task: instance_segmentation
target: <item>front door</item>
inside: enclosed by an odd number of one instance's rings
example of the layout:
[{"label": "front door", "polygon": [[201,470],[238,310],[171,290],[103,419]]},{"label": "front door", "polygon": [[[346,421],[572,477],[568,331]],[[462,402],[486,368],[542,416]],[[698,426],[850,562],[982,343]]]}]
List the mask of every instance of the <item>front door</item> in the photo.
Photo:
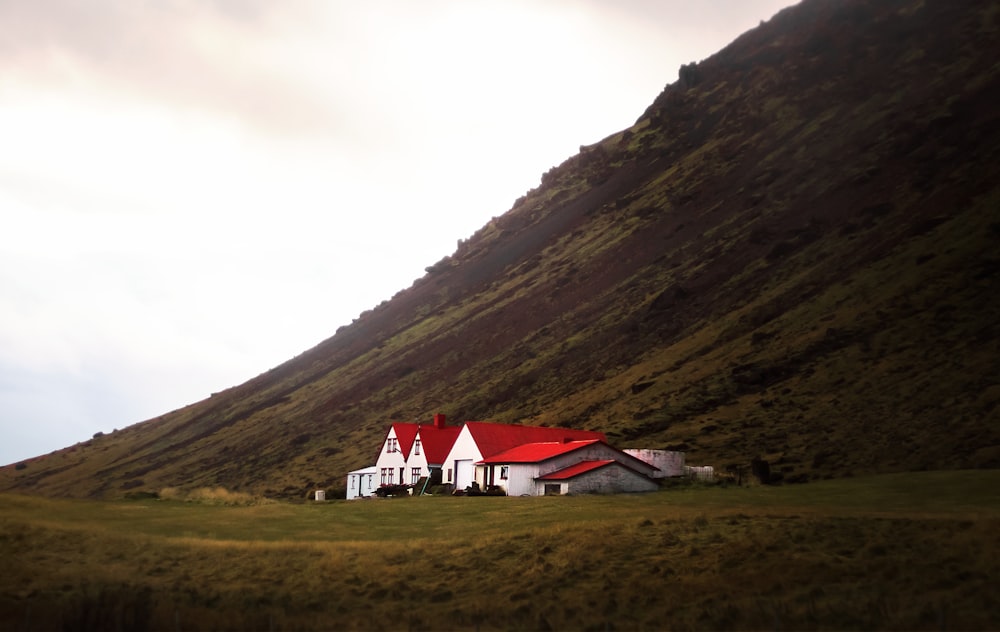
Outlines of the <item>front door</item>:
[{"label": "front door", "polygon": [[463,490],[471,485],[473,478],[473,461],[470,459],[466,460],[455,460],[455,489],[459,490]]}]

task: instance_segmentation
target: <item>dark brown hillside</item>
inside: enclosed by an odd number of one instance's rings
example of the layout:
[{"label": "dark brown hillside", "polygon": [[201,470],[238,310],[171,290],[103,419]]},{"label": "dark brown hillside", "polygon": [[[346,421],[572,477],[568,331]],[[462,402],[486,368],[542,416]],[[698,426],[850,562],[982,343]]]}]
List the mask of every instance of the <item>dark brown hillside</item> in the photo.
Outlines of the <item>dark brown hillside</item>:
[{"label": "dark brown hillside", "polygon": [[706,61],[686,66],[632,127],[587,148],[543,176],[541,184],[427,271],[427,275],[309,351],[253,380],[189,407],[0,472],[0,488],[70,495],[117,495],[131,489],[210,485],[299,497],[315,485],[339,486],[347,471],[370,463],[389,420],[429,419],[436,410],[456,417],[601,429],[620,446],[683,448],[690,462],[724,466],[763,457],[786,482],[879,471],[1000,466],[1000,286],[1000,65],[996,60],[1000,4],[988,1],[904,0],[807,0],[752,30]]}]

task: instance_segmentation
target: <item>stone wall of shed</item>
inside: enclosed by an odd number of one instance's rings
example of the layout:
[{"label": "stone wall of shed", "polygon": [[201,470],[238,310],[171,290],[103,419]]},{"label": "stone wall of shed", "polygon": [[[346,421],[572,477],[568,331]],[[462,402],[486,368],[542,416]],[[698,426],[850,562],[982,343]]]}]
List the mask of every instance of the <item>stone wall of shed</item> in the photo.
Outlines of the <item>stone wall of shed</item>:
[{"label": "stone wall of shed", "polygon": [[615,464],[612,464],[580,475],[566,481],[537,481],[536,495],[544,495],[544,483],[563,483],[566,487],[566,493],[575,494],[584,494],[593,493],[602,494],[644,492],[654,491],[658,489],[658,485],[655,481]]},{"label": "stone wall of shed", "polygon": [[682,476],[685,474],[685,452],[648,449],[625,449],[624,452],[659,469],[659,471],[653,474],[653,478],[660,478]]}]

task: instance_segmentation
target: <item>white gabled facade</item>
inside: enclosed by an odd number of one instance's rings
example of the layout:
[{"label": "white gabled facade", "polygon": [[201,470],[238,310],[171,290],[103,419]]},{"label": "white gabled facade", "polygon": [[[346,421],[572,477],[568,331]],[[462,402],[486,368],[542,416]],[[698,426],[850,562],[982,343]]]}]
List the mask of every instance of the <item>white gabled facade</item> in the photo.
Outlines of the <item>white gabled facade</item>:
[{"label": "white gabled facade", "polygon": [[426,454],[420,434],[419,428],[416,437],[407,456],[405,473],[406,477],[405,484],[416,484],[421,477],[425,477],[430,475],[427,461]]},{"label": "white gabled facade", "polygon": [[400,446],[400,439],[397,435],[395,426],[390,426],[376,462],[375,486],[404,484],[409,483],[406,468],[406,457]]},{"label": "white gabled facade", "polygon": [[461,430],[442,464],[442,483],[454,485],[455,489],[464,489],[471,484],[475,471],[474,464],[483,458],[478,445],[472,435],[468,423]]}]

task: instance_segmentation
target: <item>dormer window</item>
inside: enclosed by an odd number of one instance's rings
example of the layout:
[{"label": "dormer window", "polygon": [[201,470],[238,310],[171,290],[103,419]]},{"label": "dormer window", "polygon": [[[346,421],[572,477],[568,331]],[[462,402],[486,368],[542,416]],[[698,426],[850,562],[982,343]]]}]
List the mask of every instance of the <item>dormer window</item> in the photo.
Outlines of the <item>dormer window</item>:
[{"label": "dormer window", "polygon": [[387,442],[387,453],[393,453],[398,452],[398,442],[396,438],[389,438]]}]

